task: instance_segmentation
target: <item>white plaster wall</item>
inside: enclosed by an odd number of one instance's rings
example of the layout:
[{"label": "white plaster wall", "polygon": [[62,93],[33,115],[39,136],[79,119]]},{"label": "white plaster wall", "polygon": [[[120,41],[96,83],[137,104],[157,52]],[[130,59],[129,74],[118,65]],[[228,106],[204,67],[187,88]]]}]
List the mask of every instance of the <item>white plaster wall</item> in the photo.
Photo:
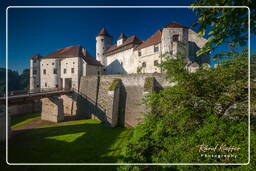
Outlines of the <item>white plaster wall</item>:
[{"label": "white plaster wall", "polygon": [[[102,63],[100,64],[106,65],[106,60],[104,56],[103,55],[104,51],[110,47],[112,43],[112,38],[107,36],[97,36],[96,39],[96,60],[100,61]],[[100,40],[104,39],[103,40],[103,41]]]},{"label": "white plaster wall", "polygon": [[[154,45],[146,47],[140,50],[141,52],[141,56],[138,56],[139,64],[139,66],[142,66],[143,62],[145,62],[147,66],[142,68],[142,73],[149,73],[160,72],[160,68],[156,66],[154,66],[154,61],[157,60],[159,64],[160,62],[161,64],[161,56],[160,58],[161,52],[160,53],[161,48],[161,44],[156,44],[158,45]],[[159,50],[158,52],[154,52],[154,46],[159,46]],[[137,54],[139,53],[136,50]]]},{"label": "white plaster wall", "polygon": [[[40,65],[40,69],[41,85],[41,89],[57,88],[56,87],[56,85],[60,86],[59,83],[60,68],[60,64],[59,59],[56,59],[52,58],[50,59],[41,59]],[[56,69],[57,69],[57,74],[53,74],[53,70]],[[46,69],[46,74],[43,73],[44,69]],[[47,83],[47,86],[45,86],[45,83]]]},{"label": "white plaster wall", "polygon": [[207,41],[208,40],[202,37],[199,37],[197,33],[190,29],[189,28],[188,35],[189,33],[188,41],[195,42],[199,48],[202,48]]},{"label": "white plaster wall", "polygon": [[[79,78],[83,69],[80,67],[84,66],[80,63],[82,62],[80,57],[73,57],[71,58],[62,58],[61,63],[61,73],[60,78],[62,78],[62,87],[65,88],[65,79],[67,78],[71,78],[72,80],[72,88],[78,89]],[[74,68],[74,73],[71,72],[71,69]],[[66,69],[66,73],[64,73],[64,69]]]},{"label": "white plaster wall", "polygon": [[[40,60],[37,59],[37,61],[36,59],[34,63],[34,60],[31,59],[30,62],[30,91],[38,91],[40,88]],[[37,73],[34,76],[33,71],[34,70],[36,70]]]},{"label": "white plaster wall", "polygon": [[[133,52],[134,48],[133,48],[126,50],[106,57],[105,56],[106,60],[106,65],[107,63],[106,71],[107,69],[106,73],[109,74],[125,73],[129,73],[133,71],[134,71],[134,63],[132,62],[137,62],[134,60],[130,58],[134,57]],[[121,67],[121,63],[123,64]]]}]

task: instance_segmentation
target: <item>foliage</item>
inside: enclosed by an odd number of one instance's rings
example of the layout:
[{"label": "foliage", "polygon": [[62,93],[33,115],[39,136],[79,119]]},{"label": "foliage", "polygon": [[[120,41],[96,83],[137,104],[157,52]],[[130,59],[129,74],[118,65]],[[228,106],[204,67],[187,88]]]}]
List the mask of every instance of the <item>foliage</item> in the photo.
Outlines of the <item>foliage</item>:
[{"label": "foliage", "polygon": [[137,69],[137,73],[142,73],[142,66],[138,66]]},{"label": "foliage", "polygon": [[114,79],[111,84],[109,88],[107,89],[110,91],[116,90],[115,89],[118,85],[120,83],[121,79]]},{"label": "foliage", "polygon": [[[204,36],[209,28],[210,32],[207,33],[209,37],[207,42],[202,49],[200,49],[197,53],[198,56],[203,53],[208,52],[214,49],[220,45],[226,44],[227,46],[232,48],[237,47],[245,46],[248,39],[248,10],[246,7],[242,8],[193,8],[196,14],[199,18],[193,26],[199,25],[199,35]],[[255,8],[256,4],[256,1],[252,0],[200,0],[192,4],[192,6],[217,6],[215,5],[221,6],[247,6],[250,8],[251,26],[251,33],[256,34],[256,12]],[[215,55],[215,59],[224,56],[229,56],[230,51],[226,52],[223,51]]]},{"label": "foliage", "polygon": [[[15,71],[8,69],[8,91],[23,90],[27,90],[29,87],[29,69],[25,69],[19,76],[19,73],[16,71]],[[4,92],[6,89],[6,69],[4,68],[0,68],[0,92]]]},{"label": "foliage", "polygon": [[[222,62],[217,68],[211,69],[201,66],[196,72],[192,73],[188,72],[185,67],[186,64],[182,58],[174,59],[168,59],[160,65],[166,71],[167,77],[171,82],[178,82],[175,86],[163,90],[158,93],[149,94],[145,99],[145,104],[149,107],[154,107],[154,111],[145,115],[145,121],[138,125],[135,129],[132,138],[124,148],[122,152],[122,162],[147,163],[192,163],[199,162],[246,163],[248,158],[248,124],[247,109],[248,95],[247,82],[248,78],[247,51],[245,50],[240,53],[234,54],[230,60]],[[197,146],[203,144],[214,146],[224,144],[228,146],[233,146],[240,147],[241,151],[231,153],[239,156],[236,158],[205,158],[201,157]],[[146,169],[143,167],[132,166],[130,167],[121,167],[120,170],[126,170]],[[238,105],[238,108],[231,110],[234,105]],[[254,140],[255,138],[255,133],[251,133]],[[252,165],[246,167],[251,170]],[[175,169],[184,170],[181,168],[175,167]],[[193,167],[183,167],[187,169]],[[219,152],[218,154],[227,154]],[[252,145],[251,146],[255,145],[255,141]],[[214,154],[210,151],[209,154]]]},{"label": "foliage", "polygon": [[151,92],[152,92],[153,88],[154,84],[153,86],[154,82],[154,77],[147,77],[145,78],[144,91]]},{"label": "foliage", "polygon": [[29,88],[29,80],[30,70],[28,69],[24,69],[23,71],[19,76],[20,78],[19,79],[20,89],[23,90],[28,90]]}]

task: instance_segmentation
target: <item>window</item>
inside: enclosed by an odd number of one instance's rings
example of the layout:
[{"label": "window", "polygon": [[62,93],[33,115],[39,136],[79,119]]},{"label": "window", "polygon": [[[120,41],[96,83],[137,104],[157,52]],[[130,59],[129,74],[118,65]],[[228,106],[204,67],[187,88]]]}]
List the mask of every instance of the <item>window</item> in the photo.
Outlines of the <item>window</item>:
[{"label": "window", "polygon": [[53,70],[53,74],[57,74],[57,69],[55,67]]},{"label": "window", "polygon": [[58,88],[58,84],[56,84],[55,87]]},{"label": "window", "polygon": [[45,87],[47,87],[47,83],[45,83]]},{"label": "window", "polygon": [[159,50],[159,46],[154,46],[154,52],[158,52]]},{"label": "window", "polygon": [[179,39],[179,35],[173,35],[173,41],[178,41]]},{"label": "window", "polygon": [[65,70],[64,68],[63,73],[66,74],[66,69]]},{"label": "window", "polygon": [[54,62],[51,64],[54,65]]},{"label": "window", "polygon": [[44,76],[46,73],[46,69],[44,69],[43,72]]},{"label": "window", "polygon": [[105,41],[103,40],[105,39],[101,39],[101,42]]},{"label": "window", "polygon": [[172,51],[171,49],[170,54],[173,55],[173,50]]},{"label": "window", "polygon": [[146,62],[143,62],[142,65],[143,68],[147,67],[146,66]]},{"label": "window", "polygon": [[47,65],[48,67],[48,62]]},{"label": "window", "polygon": [[71,73],[74,73],[74,68],[71,68]]},{"label": "window", "polygon": [[33,63],[36,63],[36,60],[34,58]]},{"label": "window", "polygon": [[158,60],[155,60],[154,62],[154,66],[157,66],[158,64]]},{"label": "window", "polygon": [[37,70],[33,70],[33,75],[36,75],[37,74]]},{"label": "window", "polygon": [[138,51],[138,56],[141,56],[141,51]]},{"label": "window", "polygon": [[39,85],[35,86],[38,88],[39,88]]},{"label": "window", "polygon": [[75,62],[72,63],[75,64]]},{"label": "window", "polygon": [[43,64],[42,65],[43,67]]},{"label": "window", "polygon": [[123,62],[120,62],[121,66],[123,66]]}]

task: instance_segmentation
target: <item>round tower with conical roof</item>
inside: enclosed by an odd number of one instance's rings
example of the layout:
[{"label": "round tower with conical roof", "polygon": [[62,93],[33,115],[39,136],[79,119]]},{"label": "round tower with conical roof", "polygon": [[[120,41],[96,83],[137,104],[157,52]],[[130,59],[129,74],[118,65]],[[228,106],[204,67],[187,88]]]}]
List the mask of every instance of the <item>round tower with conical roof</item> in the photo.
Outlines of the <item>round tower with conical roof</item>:
[{"label": "round tower with conical roof", "polygon": [[106,66],[106,60],[104,56],[104,52],[112,45],[112,36],[109,34],[108,34],[107,30],[103,28],[100,32],[96,37],[96,59],[101,62],[102,65],[105,66]]}]

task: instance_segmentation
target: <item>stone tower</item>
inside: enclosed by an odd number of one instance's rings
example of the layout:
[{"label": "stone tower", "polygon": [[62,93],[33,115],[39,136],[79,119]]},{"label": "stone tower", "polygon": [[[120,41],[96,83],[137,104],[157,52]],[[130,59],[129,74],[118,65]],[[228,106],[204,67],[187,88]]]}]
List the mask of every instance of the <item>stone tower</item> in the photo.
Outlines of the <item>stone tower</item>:
[{"label": "stone tower", "polygon": [[105,60],[103,53],[104,55],[105,50],[109,48],[112,44],[112,36],[108,34],[108,33],[104,27],[96,37],[96,59],[101,62],[102,65],[105,66],[106,66],[106,58]]},{"label": "stone tower", "polygon": [[179,54],[187,58],[188,58],[188,27],[182,25],[175,22],[172,22],[164,27],[162,31],[161,45],[162,47],[162,54],[168,52],[174,57]]},{"label": "stone tower", "polygon": [[40,91],[40,60],[41,56],[42,55],[38,54],[33,56],[30,58],[30,90],[31,92],[35,92]]}]

